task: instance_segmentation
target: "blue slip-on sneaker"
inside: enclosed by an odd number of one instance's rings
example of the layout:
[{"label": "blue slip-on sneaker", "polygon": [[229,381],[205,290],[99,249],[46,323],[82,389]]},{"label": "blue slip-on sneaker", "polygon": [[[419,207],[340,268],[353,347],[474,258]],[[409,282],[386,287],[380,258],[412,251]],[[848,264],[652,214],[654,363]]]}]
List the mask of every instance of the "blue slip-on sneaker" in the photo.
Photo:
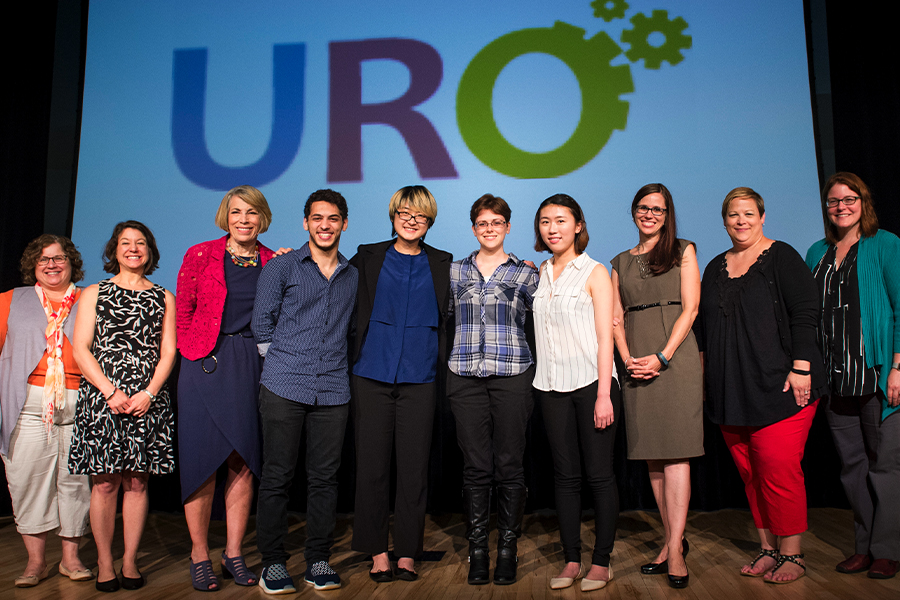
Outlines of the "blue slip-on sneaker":
[{"label": "blue slip-on sneaker", "polygon": [[259,585],[266,594],[284,594],[297,593],[293,580],[289,574],[284,563],[277,563],[264,568],[259,579]]},{"label": "blue slip-on sneaker", "polygon": [[341,583],[340,576],[333,570],[327,561],[323,560],[308,565],[305,574],[305,581],[317,590],[327,590],[341,588]]}]

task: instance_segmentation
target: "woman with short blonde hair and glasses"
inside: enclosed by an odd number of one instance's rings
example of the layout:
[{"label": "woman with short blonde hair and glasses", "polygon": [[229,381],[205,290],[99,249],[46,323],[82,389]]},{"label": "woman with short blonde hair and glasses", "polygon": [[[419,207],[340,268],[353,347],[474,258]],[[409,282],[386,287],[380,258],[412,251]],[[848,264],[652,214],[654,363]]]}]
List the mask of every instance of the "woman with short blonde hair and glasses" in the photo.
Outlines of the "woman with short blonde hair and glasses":
[{"label": "woman with short blonde hair and glasses", "polygon": [[[370,577],[378,583],[397,579],[409,581],[417,579],[414,562],[423,549],[428,467],[438,382],[443,382],[447,362],[444,329],[450,301],[450,254],[427,245],[422,241],[437,217],[437,203],[425,186],[404,186],[391,197],[388,210],[393,240],[359,246],[357,254],[349,261],[359,272],[356,337],[351,349],[351,408],[355,428],[357,472],[353,549],[373,556]],[[396,573],[392,572],[388,552],[391,457],[396,443],[397,487],[394,515],[394,553],[398,558]]]}]

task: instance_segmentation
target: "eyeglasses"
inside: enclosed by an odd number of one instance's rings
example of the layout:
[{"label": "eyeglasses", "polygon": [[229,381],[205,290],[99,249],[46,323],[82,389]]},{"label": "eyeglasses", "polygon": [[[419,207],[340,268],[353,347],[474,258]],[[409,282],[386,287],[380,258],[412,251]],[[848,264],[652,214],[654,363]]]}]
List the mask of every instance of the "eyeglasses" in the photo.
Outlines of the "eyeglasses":
[{"label": "eyeglasses", "polygon": [[667,209],[655,206],[651,207],[644,205],[638,205],[635,209],[635,214],[644,215],[650,212],[654,216],[658,217],[664,215],[667,211]]},{"label": "eyeglasses", "polygon": [[842,203],[846,206],[851,206],[861,199],[859,196],[849,196],[842,198],[827,198],[825,203],[828,208],[833,208],[837,207],[839,203]]},{"label": "eyeglasses", "polygon": [[45,266],[52,262],[56,264],[64,265],[68,260],[68,256],[64,255],[51,256],[53,257],[44,256],[40,257],[37,262],[40,266]]},{"label": "eyeglasses", "polygon": [[415,224],[422,224],[426,225],[430,222],[430,218],[428,216],[421,214],[413,214],[404,210],[400,210],[395,213],[395,215],[405,222],[409,222],[411,221]]},{"label": "eyeglasses", "polygon": [[499,220],[489,221],[482,221],[476,222],[474,226],[477,231],[482,231],[486,230],[490,227],[496,230],[502,229],[501,228],[508,223],[504,220]]}]

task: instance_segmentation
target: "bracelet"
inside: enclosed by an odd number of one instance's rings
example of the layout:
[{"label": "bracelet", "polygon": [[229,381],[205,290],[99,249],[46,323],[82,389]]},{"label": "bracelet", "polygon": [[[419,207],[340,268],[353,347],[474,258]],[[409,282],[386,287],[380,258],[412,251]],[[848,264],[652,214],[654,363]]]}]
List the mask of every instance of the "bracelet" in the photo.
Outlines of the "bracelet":
[{"label": "bracelet", "polygon": [[141,391],[148,395],[151,401],[151,403],[155,403],[156,401],[156,395],[152,394],[148,389],[142,389]]},{"label": "bracelet", "polygon": [[105,401],[110,401],[110,399],[114,396],[117,391],[119,391],[118,388],[114,387],[113,391],[110,394],[110,395],[105,398]]},{"label": "bracelet", "polygon": [[807,370],[802,370],[795,368],[791,368],[791,372],[802,376],[809,376],[811,371]]},{"label": "bracelet", "polygon": [[662,352],[658,352],[657,351],[656,356],[659,360],[663,368],[667,368],[669,365],[669,360],[666,359]]},{"label": "bracelet", "polygon": [[895,369],[900,370],[900,363],[895,363],[897,362],[893,363],[892,362],[891,369]]},{"label": "bracelet", "polygon": [[629,359],[630,360],[634,360],[632,356],[630,356],[626,358],[624,362],[625,366],[627,367]]}]

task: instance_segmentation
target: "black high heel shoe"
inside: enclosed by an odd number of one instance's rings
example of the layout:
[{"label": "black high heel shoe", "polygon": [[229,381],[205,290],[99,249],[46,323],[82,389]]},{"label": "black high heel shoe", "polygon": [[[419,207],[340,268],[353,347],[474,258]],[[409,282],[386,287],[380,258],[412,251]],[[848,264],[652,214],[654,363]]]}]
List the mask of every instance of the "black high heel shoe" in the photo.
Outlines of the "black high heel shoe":
[{"label": "black high heel shoe", "polygon": [[[667,573],[667,578],[669,586],[676,589],[683,589],[687,587],[689,582],[689,572],[682,576],[672,575]],[[682,555],[685,559],[689,551],[689,545],[685,537],[682,540]],[[686,563],[685,568],[687,572]]]},{"label": "black high heel shoe", "polygon": [[682,576],[667,574],[667,578],[669,586],[676,589],[683,589],[687,587],[689,582],[689,573]]},{"label": "black high heel shoe", "polygon": [[[645,564],[640,567],[640,572],[645,575],[668,574],[668,568],[667,559],[659,563],[649,563]],[[687,539],[683,537],[682,542],[682,556],[686,557],[690,548]]]},{"label": "black high heel shoe", "polygon": [[667,559],[659,563],[649,563],[645,564],[640,567],[640,572],[645,575],[654,575],[667,573],[668,568]]}]

